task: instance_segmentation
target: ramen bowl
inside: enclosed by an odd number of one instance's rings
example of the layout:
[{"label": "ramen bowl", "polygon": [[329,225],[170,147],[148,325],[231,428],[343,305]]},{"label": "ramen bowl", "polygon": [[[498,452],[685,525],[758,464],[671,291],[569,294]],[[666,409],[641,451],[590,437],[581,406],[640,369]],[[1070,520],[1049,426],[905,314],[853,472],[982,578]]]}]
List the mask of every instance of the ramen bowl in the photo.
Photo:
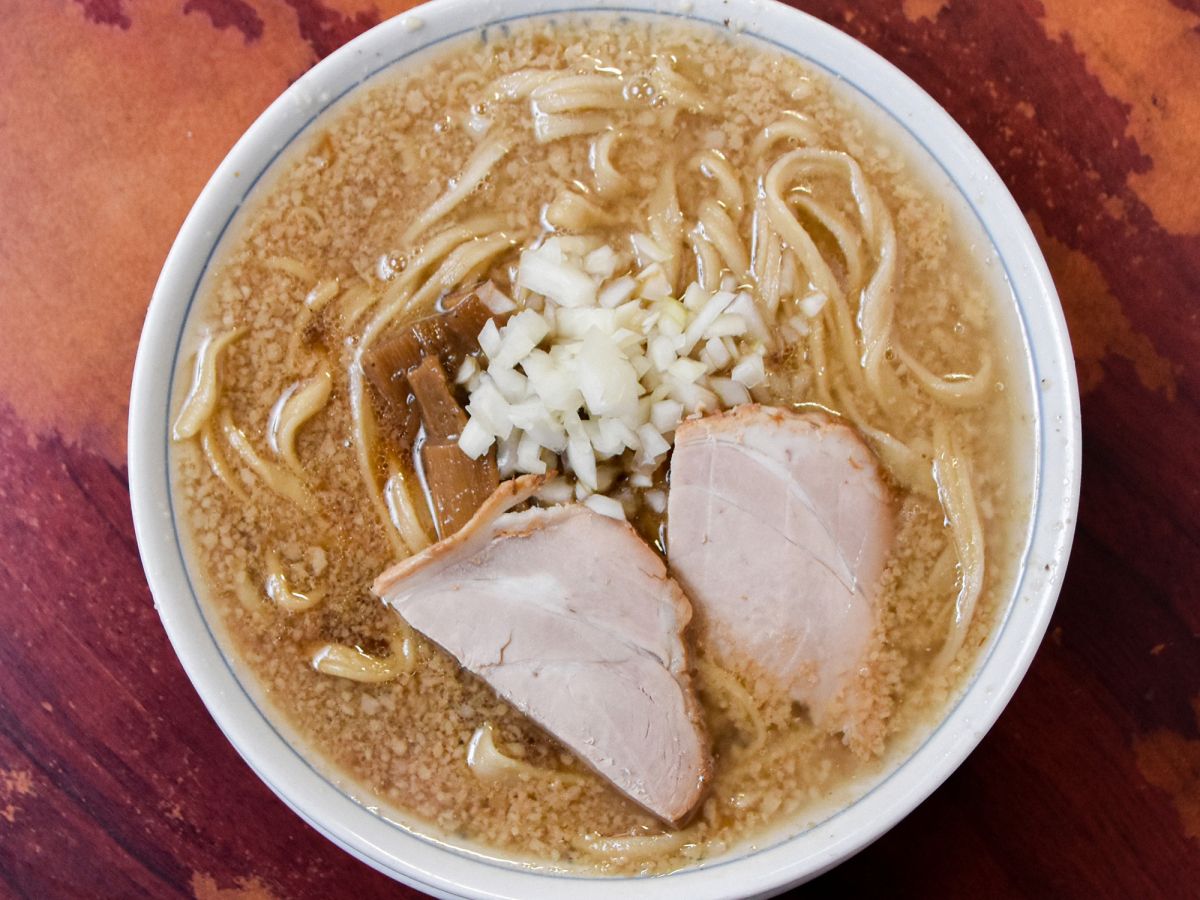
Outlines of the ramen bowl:
[{"label": "ramen bowl", "polygon": [[[134,373],[129,430],[130,488],[138,542],[157,609],[180,661],[219,727],[260,778],[302,818],[339,846],[378,870],[431,894],[450,897],[607,897],[763,897],[810,879],[870,844],[913,809],[955,770],[995,722],[1027,669],[1046,628],[1062,581],[1075,522],[1080,466],[1078,394],[1068,334],[1051,278],[1024,218],[988,161],[942,108],[888,62],[827,24],[776,3],[740,0],[655,3],[548,0],[436,0],[362,34],[301,77],[252,125],[211,178],[181,229],[164,266],[147,315]],[[942,187],[976,235],[999,287],[1017,346],[1033,431],[1027,470],[1031,512],[1017,575],[964,688],[930,730],[854,801],[798,831],[770,834],[728,853],[661,877],[613,878],[552,871],[420,835],[381,814],[321,766],[298,738],[267,712],[263,698],[225,646],[182,547],[172,494],[169,454],[173,385],[187,374],[180,347],[200,288],[237,216],[290,146],[308,136],[327,112],[356,87],[416,64],[453,41],[484,29],[545,17],[605,17],[669,16],[740,33],[741,39],[796,56],[832,77],[843,91],[912,146],[931,180]]]}]

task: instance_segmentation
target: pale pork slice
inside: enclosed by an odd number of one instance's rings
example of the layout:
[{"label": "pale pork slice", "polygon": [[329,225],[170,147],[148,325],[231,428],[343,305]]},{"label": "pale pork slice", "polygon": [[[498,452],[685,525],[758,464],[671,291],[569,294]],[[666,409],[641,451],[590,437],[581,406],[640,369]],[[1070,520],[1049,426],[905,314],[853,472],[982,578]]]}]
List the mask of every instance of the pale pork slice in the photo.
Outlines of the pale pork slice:
[{"label": "pale pork slice", "polygon": [[691,688],[683,632],[691,617],[691,605],[656,554],[626,524],[578,504],[505,512],[537,490],[544,478],[527,475],[502,484],[461,531],[380,574],[372,589],[414,628],[435,642],[629,797],[660,819],[676,825],[685,820],[698,804],[712,769],[698,702]]},{"label": "pale pork slice", "polygon": [[892,502],[876,460],[854,429],[825,412],[800,413],[748,404],[726,413],[685,421],[676,431],[670,474],[668,517],[668,557],[671,571],[695,605],[701,638],[717,663],[806,706],[818,727],[843,735],[847,744],[862,754],[880,750],[888,705],[881,668],[874,660],[880,639],[879,585],[890,551],[894,528]]}]

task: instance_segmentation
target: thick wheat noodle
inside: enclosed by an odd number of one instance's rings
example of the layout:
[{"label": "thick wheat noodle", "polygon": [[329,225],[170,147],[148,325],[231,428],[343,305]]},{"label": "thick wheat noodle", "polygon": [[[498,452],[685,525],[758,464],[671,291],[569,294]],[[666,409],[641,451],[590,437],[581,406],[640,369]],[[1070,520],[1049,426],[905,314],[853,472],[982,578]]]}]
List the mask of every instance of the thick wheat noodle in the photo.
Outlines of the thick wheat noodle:
[{"label": "thick wheat noodle", "polygon": [[706,106],[703,94],[692,82],[672,69],[665,55],[658,55],[651,80],[659,94],[667,98],[669,102],[693,112],[703,112]]},{"label": "thick wheat noodle", "polygon": [[314,208],[304,205],[292,207],[291,212],[298,214],[307,219],[316,227],[319,232],[325,230],[325,223],[323,218]]},{"label": "thick wheat noodle", "polygon": [[[877,258],[876,267],[861,295],[858,320],[863,342],[863,352],[861,362],[869,388],[882,407],[893,403],[894,391],[890,388],[895,377],[887,363],[896,303],[895,275],[898,251],[894,228],[890,214],[878,196],[874,195],[867,209],[872,211],[873,219],[864,219],[867,232],[876,235],[874,251]],[[891,376],[888,384],[883,383]]]},{"label": "thick wheat noodle", "polygon": [[276,551],[270,551],[267,556],[265,590],[268,597],[276,606],[288,612],[296,613],[307,611],[320,603],[325,593],[319,590],[302,593],[291,587],[283,570],[282,563]]},{"label": "thick wheat noodle", "polygon": [[313,319],[314,314],[311,308],[303,304],[295,313],[291,325],[291,331],[285,356],[285,369],[294,370],[298,365],[297,360],[305,343],[307,330]]},{"label": "thick wheat noodle", "polygon": [[767,213],[760,178],[757,183],[759,188],[755,193],[754,210],[751,225],[751,270],[758,287],[759,298],[771,316],[776,316],[781,296],[781,261],[784,257],[781,240],[771,227]]},{"label": "thick wheat noodle", "polygon": [[416,553],[426,548],[431,542],[422,524],[412,501],[412,495],[408,488],[401,466],[393,464],[390,468],[390,474],[383,488],[384,500],[392,523],[412,552]]},{"label": "thick wheat noodle", "polygon": [[236,426],[227,410],[223,410],[220,417],[220,424],[227,441],[246,466],[257,475],[264,485],[280,496],[290,501],[307,514],[315,518],[320,514],[316,500],[304,482],[289,471],[261,458],[241,429]]},{"label": "thick wheat noodle", "polygon": [[362,481],[367,491],[373,510],[396,557],[401,558],[418,551],[409,547],[399,532],[393,525],[385,499],[378,483],[372,451],[375,444],[376,426],[373,411],[366,396],[360,346],[350,366],[348,396],[351,414],[356,457]]},{"label": "thick wheat noodle", "polygon": [[514,246],[514,240],[506,235],[499,234],[473,239],[460,245],[449,254],[435,273],[416,291],[410,296],[400,310],[405,314],[420,311],[438,299],[442,295],[478,277],[496,257]]},{"label": "thick wheat noodle", "polygon": [[772,315],[776,314],[781,299],[782,289],[782,270],[783,260],[793,258],[792,254],[784,254],[782,244],[777,234],[768,227],[765,242],[765,250],[761,272],[759,276],[759,291],[764,304]]},{"label": "thick wheat noodle", "polygon": [[313,286],[305,297],[305,305],[315,313],[320,312],[327,303],[338,295],[342,288],[338,278],[328,278],[318,282]]},{"label": "thick wheat noodle", "polygon": [[736,224],[732,221],[725,208],[711,198],[701,202],[699,213],[699,225],[705,236],[719,252],[726,267],[739,279],[750,272],[750,262],[748,253],[740,237]]},{"label": "thick wheat noodle", "polygon": [[816,288],[832,300],[842,299],[843,294],[837,278],[824,259],[812,238],[801,224],[785,199],[787,184],[793,174],[793,169],[806,162],[806,150],[794,150],[780,157],[768,170],[762,184],[765,209],[771,225],[781,238],[797,256],[802,267]]},{"label": "thick wheat noodle", "polygon": [[172,429],[172,438],[176,441],[186,440],[196,435],[209,421],[217,407],[221,392],[219,368],[221,354],[226,347],[246,333],[246,328],[238,328],[219,334],[209,334],[202,341],[196,352],[193,367],[193,380]]},{"label": "thick wheat noodle", "polygon": [[829,387],[828,357],[826,351],[825,345],[824,322],[822,318],[818,318],[812,322],[808,336],[808,344],[816,379],[816,392],[818,400],[822,405],[828,408],[833,408],[834,403]]},{"label": "thick wheat noodle", "polygon": [[546,114],[572,113],[587,110],[611,110],[622,109],[630,105],[623,92],[623,85],[620,79],[609,75],[573,75],[562,77],[538,86],[531,92],[530,97],[534,111]]},{"label": "thick wheat noodle", "polygon": [[326,644],[317,649],[312,658],[312,665],[318,672],[363,683],[379,683],[393,680],[412,670],[415,664],[415,650],[410,636],[393,637],[391,642],[392,652],[390,656],[382,658],[367,654],[357,647],[340,644]]},{"label": "thick wheat noodle", "polygon": [[718,252],[699,227],[694,227],[688,231],[688,236],[693,252],[697,280],[706,291],[713,292],[717,290],[719,286],[721,271],[721,261]]},{"label": "thick wheat noodle", "polygon": [[402,239],[404,244],[410,244],[430,226],[444,217],[469,197],[491,172],[495,166],[511,149],[509,144],[496,140],[489,140],[481,144],[470,156],[464,166],[462,173],[453,180],[452,186],[428,207],[407,229]]},{"label": "thick wheat noodle", "polygon": [[712,662],[697,658],[696,667],[704,679],[705,687],[717,691],[728,701],[727,705],[737,706],[752,735],[750,743],[739,749],[739,756],[753,758],[764,745],[766,741],[767,726],[752,695],[732,673]]},{"label": "thick wheat noodle", "polygon": [[205,423],[200,433],[200,442],[203,455],[208,464],[210,469],[225,486],[239,499],[244,501],[248,500],[248,495],[228,465],[217,441],[211,419]]},{"label": "thick wheat noodle", "polygon": [[676,290],[679,286],[678,281],[681,269],[681,251],[683,239],[683,215],[679,207],[674,164],[670,162],[659,175],[659,180],[648,202],[647,219],[651,236],[655,241],[669,256],[661,264],[668,280]]},{"label": "thick wheat noodle", "polygon": [[[862,433],[892,479],[904,488],[924,496],[931,496],[934,489],[927,459],[889,432],[875,427],[867,419],[854,400],[851,392],[835,391],[831,388],[824,342],[824,327],[820,320],[814,322],[808,336],[817,382],[817,397],[822,406],[838,411]],[[853,369],[854,361],[852,357],[843,364],[844,369]]]},{"label": "thick wheat noodle", "polygon": [[352,327],[365,312],[376,302],[377,298],[367,283],[356,279],[357,283],[346,289],[339,298],[338,305],[338,315],[343,326],[348,329]]},{"label": "thick wheat noodle", "polygon": [[599,112],[583,112],[572,114],[549,114],[534,110],[533,115],[533,128],[536,139],[541,143],[547,143],[575,136],[594,134],[611,128],[612,121],[610,115]]},{"label": "thick wheat noodle", "polygon": [[934,661],[934,669],[941,669],[952,663],[963,645],[983,586],[985,560],[982,528],[971,482],[969,463],[959,452],[956,442],[943,417],[939,417],[934,423],[934,452],[933,473],[940,501],[948,521],[959,563],[960,586],[955,601],[950,633]]},{"label": "thick wheat noodle", "polygon": [[918,360],[893,336],[892,345],[897,357],[907,368],[919,385],[934,399],[947,405],[958,407],[971,407],[982,401],[989,386],[992,369],[992,359],[990,354],[984,354],[979,369],[974,375],[953,379],[934,374]]},{"label": "thick wheat noodle", "polygon": [[599,90],[560,92],[553,83],[535,91],[531,98],[532,108],[535,112],[545,115],[559,115],[590,111],[613,110],[621,109],[629,105],[619,89],[615,91]]},{"label": "thick wheat noodle", "polygon": [[332,390],[332,377],[329,369],[323,369],[305,381],[293,383],[280,397],[272,408],[268,426],[268,443],[293,471],[300,475],[303,471],[296,446],[298,432],[305,423],[324,408],[330,398]]},{"label": "thick wheat noodle", "polygon": [[828,298],[819,317],[828,323],[835,343],[835,347],[843,360],[847,377],[853,381],[856,386],[861,387],[864,383],[864,377],[859,361],[859,347],[854,322],[841,295]]},{"label": "thick wheat noodle", "polygon": [[603,196],[613,196],[625,192],[630,186],[630,181],[616,169],[611,157],[615,143],[624,137],[620,131],[609,129],[598,135],[591,143],[589,150],[589,162],[595,178],[597,193]]},{"label": "thick wheat noodle", "polygon": [[526,98],[538,87],[551,82],[560,77],[561,73],[552,70],[532,69],[525,69],[513,72],[498,78],[485,89],[486,93],[498,99],[516,100]]},{"label": "thick wheat noodle", "polygon": [[315,279],[315,275],[307,265],[291,257],[279,256],[273,256],[265,259],[265,264],[268,269],[289,275],[305,283],[312,283]]},{"label": "thick wheat noodle", "polygon": [[764,127],[751,144],[750,152],[751,158],[761,158],[773,145],[782,140],[794,140],[803,147],[815,145],[820,142],[820,137],[815,127],[799,113],[786,112],[782,118]]},{"label": "thick wheat noodle", "polygon": [[884,244],[879,263],[863,293],[859,324],[864,328],[861,366],[849,364],[859,358],[858,341],[842,285],[785,199],[786,186],[792,177],[808,169],[839,169],[848,175],[851,190],[866,230],[873,236],[878,228],[871,189],[856,162],[845,154],[828,150],[798,149],[784,154],[772,165],[763,181],[764,201],[771,225],[788,245],[815,288],[827,296],[825,316],[832,319],[840,351],[846,362],[846,373],[857,383],[863,383],[864,367],[870,366],[872,393],[882,396],[881,360],[885,355],[892,303],[892,272],[895,262],[894,237],[886,211],[882,239]]},{"label": "thick wheat noodle", "polygon": [[577,843],[594,852],[610,857],[639,859],[673,852],[681,848],[689,839],[686,831],[680,830],[656,834],[603,836],[598,834],[589,834],[577,839]]},{"label": "thick wheat noodle", "polygon": [[717,149],[707,149],[692,156],[688,162],[688,166],[714,182],[717,186],[719,198],[729,212],[734,221],[740,218],[745,206],[745,198],[741,181],[726,157]]},{"label": "thick wheat noodle", "polygon": [[567,784],[585,784],[588,780],[579,774],[542,767],[505,754],[496,744],[494,727],[486,721],[475,730],[467,746],[467,764],[472,773],[481,780],[488,781],[515,779],[524,781],[535,780],[557,780]]},{"label": "thick wheat noodle", "polygon": [[754,206],[751,223],[751,251],[752,267],[756,278],[760,277],[765,258],[767,237],[770,232],[769,222],[765,207],[765,198],[762,191],[762,177],[758,176],[754,192]]},{"label": "thick wheat noodle", "polygon": [[368,322],[361,339],[369,342],[398,312],[411,293],[417,281],[423,278],[430,266],[439,263],[456,247],[479,235],[476,231],[464,224],[449,227],[428,240],[414,258],[407,263],[402,272],[390,282],[381,297],[381,310]]},{"label": "thick wheat noodle", "polygon": [[861,419],[851,419],[860,431],[866,436],[871,447],[894,481],[909,491],[926,497],[933,496],[935,491],[928,458],[912,448],[889,432],[875,428]]},{"label": "thick wheat noodle", "polygon": [[864,263],[862,253],[862,237],[843,216],[806,194],[797,194],[792,198],[794,203],[802,209],[831,234],[843,258],[846,268],[848,293],[852,294],[862,286],[863,280]]},{"label": "thick wheat noodle", "polygon": [[545,220],[556,229],[576,233],[598,228],[615,226],[619,222],[618,218],[588,198],[569,188],[562,188],[546,209]]}]

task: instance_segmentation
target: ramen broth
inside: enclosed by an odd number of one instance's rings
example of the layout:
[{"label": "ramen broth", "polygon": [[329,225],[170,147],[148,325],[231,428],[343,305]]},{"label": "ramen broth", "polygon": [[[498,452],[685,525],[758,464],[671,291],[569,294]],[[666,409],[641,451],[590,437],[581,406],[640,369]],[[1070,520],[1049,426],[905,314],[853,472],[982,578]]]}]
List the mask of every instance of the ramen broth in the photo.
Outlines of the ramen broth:
[{"label": "ramen broth", "polygon": [[[895,133],[873,122],[848,94],[799,61],[724,31],[651,19],[604,20],[490,30],[364,85],[310,127],[227,237],[219,264],[207,278],[184,345],[197,353],[193,398],[180,368],[172,458],[181,522],[207,609],[270,708],[326,770],[363,803],[417,831],[507,859],[610,874],[669,871],[803,827],[854,798],[904,757],[960,691],[1013,583],[1029,508],[1027,392],[1003,303],[971,234]],[[673,831],[625,798],[441,651],[412,631],[369,590],[374,577],[414,548],[392,513],[408,501],[408,520],[434,535],[410,458],[398,449],[355,367],[356,355],[389,303],[397,310],[384,331],[433,312],[453,290],[488,278],[519,306],[530,298],[514,281],[519,253],[555,231],[614,248],[636,270],[631,234],[649,233],[668,176],[682,223],[672,292],[695,280],[732,280],[755,297],[773,334],[766,381],[752,388],[753,399],[780,407],[829,409],[853,423],[878,455],[894,492],[898,530],[881,591],[883,641],[873,661],[891,709],[883,752],[857,752],[815,727],[805,711],[712,664],[702,646],[691,647],[694,677],[716,763],[706,798],[686,827]],[[881,345],[871,348],[857,308],[863,288],[845,298],[854,343],[846,347],[832,297],[819,298],[811,274],[770,226],[761,191],[772,162],[806,145],[851,157],[895,228],[893,312]],[[856,265],[839,245],[839,231],[862,229],[862,284],[882,261],[842,168],[815,166],[786,185],[781,197],[840,285]],[[965,548],[931,476],[938,461],[965,473],[983,545]],[[649,487],[617,478],[632,519],[649,543],[659,541],[663,516],[638,493],[666,489],[661,466]],[[517,73],[604,76],[613,84],[564,89],[539,108]],[[465,178],[482,151],[487,174],[438,217],[428,213]],[[953,654],[943,652],[964,600],[964,581],[983,579]],[[738,249],[722,242],[711,199],[718,202],[750,271],[732,271]],[[871,352],[880,356],[887,403],[862,373]],[[485,772],[467,761],[472,750],[501,758]],[[766,253],[777,254],[773,275],[758,264]],[[567,191],[587,201],[563,212]],[[400,484],[402,499],[383,495],[386,484]]]}]

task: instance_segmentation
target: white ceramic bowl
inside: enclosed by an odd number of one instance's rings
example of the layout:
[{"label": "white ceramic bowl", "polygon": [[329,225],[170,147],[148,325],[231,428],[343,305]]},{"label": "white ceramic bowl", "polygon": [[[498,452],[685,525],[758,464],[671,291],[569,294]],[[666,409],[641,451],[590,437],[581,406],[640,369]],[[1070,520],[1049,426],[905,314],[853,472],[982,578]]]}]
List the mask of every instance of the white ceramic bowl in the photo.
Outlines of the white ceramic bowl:
[{"label": "white ceramic bowl", "polygon": [[[1023,216],[984,156],[941,108],[897,69],[852,39],[817,20],[768,0],[695,0],[683,2],[579,0],[439,0],[377,26],[323,61],[291,86],[249,129],[214,174],[189,215],[167,259],[148,311],[134,372],[129,429],[129,478],[138,543],[157,608],[179,658],[216,722],[256,773],[300,816],[337,844],[378,870],[438,896],[541,898],[569,894],[577,900],[607,896],[716,898],[768,895],[813,877],[868,845],[919,804],[955,769],[994,723],[1020,681],[1042,637],[1059,591],[1074,528],[1080,469],[1080,434],[1077,385],[1065,323],[1050,275]],[[840,79],[925,147],[933,173],[959,195],[993,252],[1015,301],[1012,317],[1024,346],[1036,435],[1032,468],[1034,513],[1019,579],[966,691],[940,724],[899,766],[858,800],[805,832],[775,844],[664,877],[618,880],[548,875],[447,847],[405,831],[356,803],[315,768],[260,710],[254,687],[239,680],[199,602],[180,548],[169,488],[168,451],[169,405],[181,341],[198,287],[229,224],[266,170],[330,106],[355,86],[451,39],[489,24],[557,13],[601,10],[672,15],[719,25],[727,20],[747,37],[797,55]]]}]

